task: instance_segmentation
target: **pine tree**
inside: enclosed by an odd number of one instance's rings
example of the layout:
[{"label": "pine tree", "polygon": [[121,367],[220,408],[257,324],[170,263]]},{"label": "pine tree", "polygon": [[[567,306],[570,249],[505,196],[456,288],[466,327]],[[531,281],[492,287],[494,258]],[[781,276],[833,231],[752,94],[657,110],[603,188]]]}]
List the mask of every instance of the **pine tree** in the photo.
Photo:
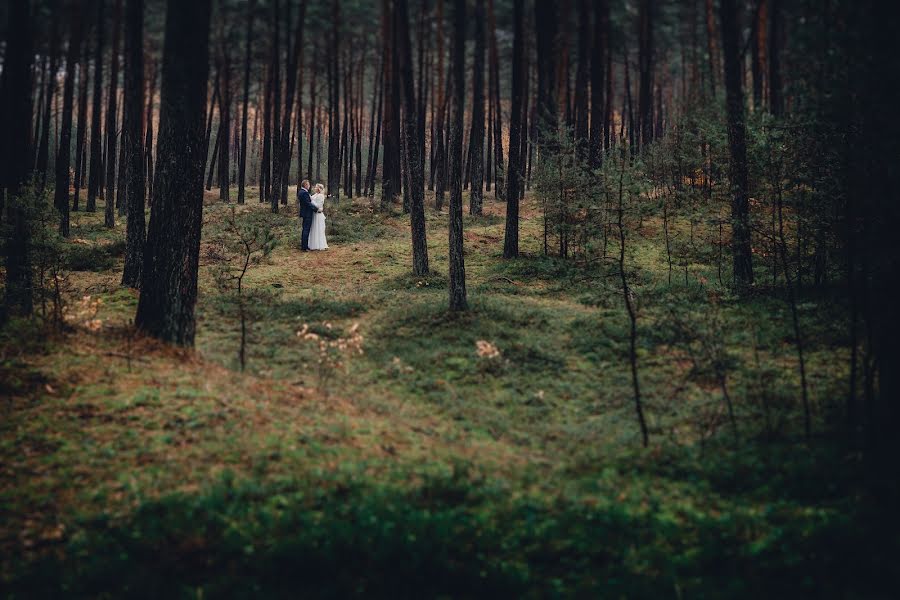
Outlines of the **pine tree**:
[{"label": "pine tree", "polygon": [[203,181],[205,157],[204,130],[208,69],[208,46],[211,0],[196,0],[186,3],[175,0],[168,0],[167,5],[162,73],[157,173],[141,278],[141,292],[134,324],[148,334],[180,345],[193,346],[195,330],[194,308],[196,301],[203,199]]}]

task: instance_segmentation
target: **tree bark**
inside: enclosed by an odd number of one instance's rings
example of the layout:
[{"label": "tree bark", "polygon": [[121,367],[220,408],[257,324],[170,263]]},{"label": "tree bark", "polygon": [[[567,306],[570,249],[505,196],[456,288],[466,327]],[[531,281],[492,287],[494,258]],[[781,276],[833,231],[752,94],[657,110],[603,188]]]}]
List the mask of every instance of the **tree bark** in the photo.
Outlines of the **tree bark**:
[{"label": "tree bark", "polygon": [[168,0],[167,4],[159,135],[159,158],[141,284],[141,292],[134,324],[147,334],[180,345],[193,346],[195,330],[194,308],[196,300],[203,199],[204,149],[204,129],[208,68],[208,43],[210,20],[210,0],[196,0],[186,3],[175,0]]},{"label": "tree bark", "polygon": [[[286,87],[285,112],[279,137],[280,141],[278,145],[280,156],[278,163],[280,170],[274,180],[278,182],[277,189],[273,194],[277,195],[283,204],[287,204],[287,188],[292,154],[290,147],[291,118],[297,85],[297,75],[298,65],[303,63],[303,42],[302,29],[305,22],[305,12],[307,3],[304,1],[300,3],[296,26],[292,45],[288,39],[289,50],[293,50],[289,56],[286,71]],[[298,113],[297,118],[301,118]]]},{"label": "tree bark", "polygon": [[454,0],[454,36],[452,68],[453,84],[453,111],[451,121],[449,150],[450,160],[449,237],[449,307],[451,311],[463,311],[468,309],[467,300],[464,263],[462,201],[462,164],[465,87],[466,0]]},{"label": "tree bark", "polygon": [[639,49],[638,66],[639,70],[638,107],[638,129],[640,136],[638,143],[642,149],[653,141],[653,77],[654,53],[653,30],[653,13],[655,9],[653,0],[641,0],[639,12]]},{"label": "tree bark", "polygon": [[781,35],[780,0],[770,0],[769,11],[769,45],[768,49],[769,71],[769,96],[770,112],[777,117],[781,116],[784,111],[782,89],[779,42]]},{"label": "tree bark", "polygon": [[607,75],[605,71],[608,51],[608,39],[609,7],[608,0],[599,0],[595,5],[594,33],[592,50],[591,67],[590,136],[590,164],[595,168],[601,166],[606,137],[605,122],[606,104],[611,102],[611,96],[604,91]]},{"label": "tree bark", "polygon": [[720,15],[725,71],[726,103],[728,124],[728,135],[731,161],[730,170],[732,201],[731,209],[732,227],[732,248],[735,282],[740,288],[753,284],[751,237],[749,218],[748,173],[746,150],[746,135],[744,119],[744,99],[742,85],[739,42],[740,37],[735,0],[720,0]]},{"label": "tree bark", "polygon": [[246,171],[248,144],[248,118],[251,64],[251,54],[253,35],[253,24],[256,0],[249,0],[246,19],[245,55],[241,135],[241,144],[239,162],[238,187],[238,204],[245,204]]},{"label": "tree bark", "polygon": [[475,27],[475,42],[473,62],[473,98],[471,118],[470,149],[469,163],[470,167],[470,215],[481,215],[483,211],[484,161],[484,100],[485,21],[486,19],[485,0],[476,0],[474,17]]},{"label": "tree bark", "polygon": [[552,154],[556,146],[555,140],[558,127],[556,88],[557,90],[557,80],[555,70],[555,48],[557,41],[557,4],[551,0],[535,0],[535,34],[537,46],[537,66],[538,76],[536,138],[541,150],[547,150]]},{"label": "tree bark", "polygon": [[590,76],[592,94],[598,94],[598,101],[602,106],[602,86],[594,86],[595,74],[590,70],[591,32],[591,13],[589,0],[578,0],[578,40],[577,63],[574,98],[575,141],[581,156],[585,157],[589,156],[587,151],[589,147],[588,96],[588,81]]},{"label": "tree bark", "polygon": [[148,79],[147,92],[147,98],[145,120],[145,140],[144,147],[145,175],[145,184],[146,192],[145,197],[149,202],[152,198],[152,189],[154,165],[153,154],[153,110],[157,73],[158,69],[156,63],[151,63],[150,71],[151,75]]},{"label": "tree bark", "polygon": [[4,132],[0,139],[0,212],[5,209],[6,215],[0,214],[0,221],[10,229],[3,244],[6,273],[4,307],[0,318],[0,322],[11,316],[29,316],[33,309],[32,274],[30,261],[31,229],[26,208],[18,199],[22,186],[26,185],[32,170],[31,130],[32,116],[32,98],[31,73],[34,56],[33,27],[30,2],[26,0],[11,0],[8,7],[8,22],[14,24],[7,33],[2,75],[0,79],[0,131]]},{"label": "tree bark", "polygon": [[502,113],[500,90],[500,71],[499,52],[497,47],[496,22],[494,7],[494,0],[488,0],[487,10],[488,14],[489,49],[490,70],[493,78],[493,84],[489,92],[492,96],[494,105],[493,122],[494,166],[495,198],[499,200],[505,199],[505,193],[503,177],[504,169],[502,127],[503,118]]},{"label": "tree bark", "polygon": [[43,116],[42,120],[43,124],[36,162],[36,171],[40,174],[42,190],[46,184],[48,177],[50,146],[50,133],[52,117],[52,109],[57,89],[57,74],[60,50],[59,50],[61,34],[59,24],[60,9],[58,0],[53,0],[50,6],[51,20],[51,30],[49,68]]},{"label": "tree bark", "polygon": [[144,77],[143,40],[144,0],[127,0],[125,23],[125,74],[123,111],[124,115],[123,138],[122,142],[125,153],[125,163],[119,167],[126,172],[126,246],[122,285],[132,287],[139,286],[145,237],[144,195],[145,191],[144,168],[142,145],[144,98],[143,100]]},{"label": "tree bark", "polygon": [[514,0],[513,8],[514,14],[514,35],[512,65],[512,92],[511,105],[508,180],[506,189],[507,204],[503,258],[514,258],[518,256],[519,205],[522,183],[522,118],[525,104],[524,39],[524,0]]},{"label": "tree bark", "polygon": [[424,206],[424,166],[419,155],[420,150],[418,130],[419,118],[419,106],[416,101],[413,77],[412,55],[409,34],[409,22],[407,0],[394,0],[395,10],[395,25],[399,47],[401,71],[403,75],[403,93],[405,124],[405,147],[410,180],[409,189],[409,206],[411,229],[413,264],[413,273],[418,276],[425,276],[429,271]]},{"label": "tree bark", "polygon": [[396,50],[396,33],[392,21],[391,0],[382,0],[382,27],[384,67],[383,83],[384,87],[383,136],[382,196],[381,203],[382,210],[387,210],[402,190],[400,151],[400,95],[398,65],[398,54]]},{"label": "tree bark", "polygon": [[86,169],[87,108],[89,73],[89,44],[85,43],[83,49],[83,58],[79,67],[78,120],[76,133],[75,154],[74,191],[72,210],[78,212],[80,201],[80,192]]},{"label": "tree bark", "polygon": [[94,76],[92,98],[92,120],[90,146],[90,164],[86,210],[90,212],[96,211],[96,199],[100,191],[101,184],[102,154],[102,133],[101,129],[102,111],[103,67],[104,24],[105,10],[105,0],[97,0],[98,12],[96,27],[96,34],[94,64]]},{"label": "tree bark", "polygon": [[341,142],[339,56],[340,44],[340,0],[331,0],[331,32],[329,54],[329,127],[328,150],[328,169],[327,176],[328,194],[337,199],[339,195],[341,182],[341,165],[340,150]]},{"label": "tree bark", "polygon": [[64,85],[62,115],[62,120],[57,151],[54,202],[60,214],[59,232],[64,237],[68,237],[70,232],[70,219],[69,188],[71,181],[70,170],[71,160],[71,140],[73,116],[75,68],[79,58],[82,34],[81,13],[79,5],[72,5],[70,19],[70,35],[66,61],[66,76]]},{"label": "tree bark", "polygon": [[117,109],[119,57],[122,7],[122,0],[115,0],[113,15],[113,26],[108,103],[106,115],[106,158],[105,165],[106,169],[105,226],[111,228],[115,226],[116,159],[117,141]]}]

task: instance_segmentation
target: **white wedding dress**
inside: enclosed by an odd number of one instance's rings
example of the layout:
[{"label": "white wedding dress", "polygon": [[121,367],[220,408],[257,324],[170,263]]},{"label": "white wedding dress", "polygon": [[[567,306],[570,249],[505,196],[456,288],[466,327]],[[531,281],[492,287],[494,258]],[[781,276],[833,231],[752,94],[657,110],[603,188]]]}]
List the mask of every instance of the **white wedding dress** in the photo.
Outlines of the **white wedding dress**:
[{"label": "white wedding dress", "polygon": [[[314,216],[309,238],[309,248],[312,250],[323,250],[328,248],[325,233],[325,214],[322,212],[317,212]],[[325,197],[323,193],[318,193],[310,197],[313,205],[320,211],[324,208]]]}]

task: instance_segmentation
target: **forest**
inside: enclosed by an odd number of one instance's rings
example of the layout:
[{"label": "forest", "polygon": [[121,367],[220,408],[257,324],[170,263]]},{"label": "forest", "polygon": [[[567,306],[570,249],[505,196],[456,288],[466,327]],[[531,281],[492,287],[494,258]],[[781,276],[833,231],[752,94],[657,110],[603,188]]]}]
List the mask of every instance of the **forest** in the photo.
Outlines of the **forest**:
[{"label": "forest", "polygon": [[900,220],[900,68],[894,3],[866,0],[7,0],[0,4],[0,589],[2,597],[357,597],[888,598],[900,588],[900,435],[897,285],[900,260],[894,227]]}]

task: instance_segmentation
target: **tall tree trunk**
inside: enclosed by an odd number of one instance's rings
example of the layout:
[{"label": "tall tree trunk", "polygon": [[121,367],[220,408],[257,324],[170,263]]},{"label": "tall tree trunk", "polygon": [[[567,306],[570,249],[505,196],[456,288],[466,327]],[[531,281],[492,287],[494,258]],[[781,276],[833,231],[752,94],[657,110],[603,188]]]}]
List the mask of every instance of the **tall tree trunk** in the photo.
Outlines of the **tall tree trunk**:
[{"label": "tall tree trunk", "polygon": [[730,170],[732,201],[731,211],[732,225],[732,248],[735,283],[742,288],[753,284],[751,237],[749,218],[748,172],[746,149],[746,136],[744,118],[744,99],[742,87],[740,56],[740,31],[737,19],[737,9],[734,0],[720,0],[720,15],[725,72],[726,102],[728,125],[728,135],[731,161]]},{"label": "tall tree trunk", "polygon": [[[278,162],[281,170],[275,179],[278,183],[276,191],[272,193],[277,195],[283,204],[287,204],[287,188],[292,154],[290,147],[291,117],[297,85],[297,75],[298,65],[302,64],[303,56],[302,29],[305,22],[305,13],[307,2],[300,2],[293,42],[288,38],[289,57],[286,70],[286,85],[285,112],[279,137],[280,141],[278,146],[280,155]],[[301,118],[298,112],[297,119]]]},{"label": "tall tree trunk", "polygon": [[151,74],[148,80],[147,93],[147,99],[145,121],[145,131],[144,158],[146,167],[145,170],[145,182],[146,192],[145,197],[149,203],[152,198],[152,191],[154,164],[153,155],[153,111],[155,91],[158,68],[156,63],[152,61],[150,71]]},{"label": "tall tree trunk", "polygon": [[231,137],[231,113],[232,97],[231,74],[231,59],[229,51],[223,41],[221,71],[220,112],[219,132],[217,137],[218,153],[218,171],[219,197],[222,202],[230,202],[229,170],[231,163],[230,143]]},{"label": "tall tree trunk", "polygon": [[159,157],[141,283],[141,292],[134,324],[141,330],[155,337],[181,345],[193,345],[195,329],[194,309],[196,301],[203,199],[204,147],[203,143],[208,69],[208,43],[210,19],[210,0],[196,0],[186,3],[175,0],[168,0],[160,102]]},{"label": "tall tree trunk", "polygon": [[328,170],[327,176],[328,192],[335,199],[339,198],[341,179],[341,170],[340,149],[341,141],[339,60],[341,19],[340,14],[340,0],[331,0],[331,30],[329,60],[330,69],[329,74],[330,81],[329,108]]},{"label": "tall tree trunk", "polygon": [[86,210],[93,213],[96,209],[96,199],[100,191],[101,184],[102,154],[102,132],[101,128],[102,110],[104,24],[105,20],[105,0],[97,0],[98,12],[96,24],[96,33],[94,63],[94,76],[92,98],[92,118],[90,146],[90,164]]},{"label": "tall tree trunk", "polygon": [[486,17],[485,0],[476,0],[474,17],[475,25],[475,48],[473,62],[473,97],[471,123],[469,165],[470,163],[470,215],[481,215],[483,211],[484,155],[484,70],[485,48],[485,23]]},{"label": "tall tree trunk", "polygon": [[535,34],[537,45],[537,60],[538,82],[536,115],[538,120],[535,125],[537,136],[537,142],[542,151],[548,150],[552,154],[556,148],[557,122],[557,80],[555,72],[555,48],[557,40],[557,4],[551,0],[535,0]]},{"label": "tall tree trunk", "polygon": [[489,50],[490,69],[493,75],[493,84],[489,92],[493,98],[494,109],[493,120],[494,166],[495,190],[495,198],[499,200],[505,200],[505,193],[503,177],[504,169],[502,126],[503,118],[500,91],[500,71],[499,52],[497,47],[496,22],[494,7],[494,0],[488,0],[487,8],[488,16]]},{"label": "tall tree trunk", "polygon": [[84,43],[83,56],[79,71],[78,114],[78,121],[76,135],[75,152],[74,191],[72,210],[79,211],[80,192],[86,168],[87,108],[89,73],[89,44]]},{"label": "tall tree trunk", "polygon": [[2,74],[0,78],[0,135],[0,222],[9,228],[2,245],[6,272],[4,307],[0,316],[0,324],[11,316],[29,316],[33,309],[32,273],[30,260],[31,230],[27,209],[18,197],[32,170],[31,130],[32,116],[32,96],[31,73],[34,56],[33,26],[30,2],[26,0],[11,0],[7,9],[8,22],[15,25],[8,28]]},{"label": "tall tree trunk", "polygon": [[712,94],[716,95],[716,81],[719,75],[718,56],[718,51],[716,41],[714,0],[705,0],[705,9],[707,40],[707,47],[710,75],[710,83]]},{"label": "tall tree trunk", "polygon": [[591,13],[589,0],[578,0],[578,45],[574,100],[575,142],[582,157],[588,157],[589,132],[588,113],[588,84],[589,76],[591,81],[592,93],[599,95],[598,101],[602,104],[602,97],[601,86],[594,87],[594,73],[590,71],[591,31]]},{"label": "tall tree trunk", "polygon": [[506,188],[507,207],[503,256],[508,259],[518,257],[519,219],[519,200],[523,183],[522,170],[522,118],[527,102],[525,98],[525,84],[524,55],[525,50],[524,29],[524,0],[514,0],[513,6],[514,16],[514,35],[512,65],[512,95],[511,102],[508,180]]},{"label": "tall tree trunk", "polygon": [[[313,171],[313,160],[315,152],[314,144],[317,124],[316,123],[316,114],[318,109],[316,92],[317,88],[315,84],[316,77],[311,76],[309,84],[310,104],[309,146],[309,152],[307,168],[307,177],[312,177]],[[314,65],[318,64],[319,56],[318,46],[314,46],[313,63]]]},{"label": "tall tree trunk", "polygon": [[281,87],[281,46],[280,35],[281,19],[280,10],[281,0],[273,0],[273,19],[272,64],[271,68],[272,78],[272,88],[270,104],[271,118],[271,132],[266,143],[267,165],[266,195],[269,201],[271,212],[278,213],[279,196],[276,192],[276,182],[279,181],[280,171],[279,162],[280,158],[279,145],[281,121],[281,104],[282,100]]},{"label": "tall tree trunk", "polygon": [[769,21],[769,45],[768,50],[769,72],[769,101],[771,113],[778,118],[784,111],[782,88],[780,58],[780,47],[781,27],[780,4],[779,0],[770,0],[768,15]]},{"label": "tall tree trunk", "polygon": [[127,212],[125,256],[122,285],[136,288],[140,283],[140,273],[142,265],[145,236],[145,221],[144,198],[145,188],[142,143],[144,103],[143,99],[144,77],[143,40],[144,0],[127,0],[125,24],[125,62],[124,101],[123,106],[124,120],[122,144],[125,151],[125,163],[119,167],[126,172],[126,200]]},{"label": "tall tree trunk", "polygon": [[[383,119],[382,116],[383,109],[384,87],[383,79],[384,71],[383,64],[380,70],[376,87],[378,91],[377,106],[371,116],[370,133],[373,124],[375,127],[374,139],[370,139],[369,152],[369,175],[367,196],[371,198],[375,197],[375,187],[379,155],[379,151],[381,144],[381,136]],[[382,57],[382,62],[384,61],[384,57]]]},{"label": "tall tree trunk", "polygon": [[241,144],[239,162],[238,187],[238,204],[245,204],[245,199],[246,172],[248,143],[247,135],[251,66],[251,53],[253,37],[253,24],[256,0],[249,0],[246,19],[245,55],[244,74],[242,118],[241,127]]},{"label": "tall tree trunk", "polygon": [[105,130],[106,130],[106,158],[105,165],[106,169],[105,226],[111,228],[115,226],[116,170],[117,128],[117,107],[120,36],[121,28],[122,0],[115,0],[113,15],[113,26],[109,88]]},{"label": "tall tree trunk", "polygon": [[398,54],[396,50],[396,34],[392,17],[391,0],[382,0],[382,26],[384,70],[383,158],[381,207],[384,211],[389,208],[402,189],[400,149],[400,91],[398,65]]},{"label": "tall tree trunk", "polygon": [[751,64],[753,99],[753,104],[754,110],[758,110],[762,107],[763,93],[763,73],[762,58],[766,37],[766,0],[756,0],[756,8],[751,31]]},{"label": "tall tree trunk", "polygon": [[424,207],[424,166],[419,155],[420,150],[419,137],[417,130],[419,121],[419,107],[416,101],[413,77],[412,55],[409,34],[409,22],[407,0],[393,0],[396,9],[394,27],[397,32],[398,49],[400,56],[400,70],[403,74],[403,95],[405,123],[405,147],[410,180],[409,189],[409,209],[410,215],[413,261],[413,271],[416,276],[423,276],[429,273]]},{"label": "tall tree trunk", "polygon": [[42,190],[46,184],[48,178],[50,147],[50,135],[52,116],[52,108],[56,97],[57,85],[57,72],[59,67],[60,43],[61,34],[59,23],[59,17],[61,10],[59,6],[59,0],[53,0],[50,5],[51,23],[51,36],[50,41],[49,74],[46,89],[42,131],[37,154],[36,171],[40,174]]},{"label": "tall tree trunk", "polygon": [[607,72],[605,72],[608,48],[608,35],[609,7],[608,0],[599,0],[595,5],[595,15],[591,67],[590,138],[590,163],[595,168],[601,165],[606,136],[605,127],[605,105],[611,102],[611,97],[605,94],[605,88]]},{"label": "tall tree trunk", "polygon": [[449,235],[449,307],[451,311],[462,311],[468,309],[467,300],[464,263],[462,201],[462,164],[465,88],[466,0],[454,0],[454,33],[453,56],[451,67],[453,79],[453,102],[449,144],[450,164]]},{"label": "tall tree trunk", "polygon": [[71,157],[71,141],[73,114],[75,68],[80,55],[80,45],[83,32],[80,7],[74,4],[71,8],[70,21],[70,35],[66,61],[66,75],[63,96],[62,119],[55,169],[56,173],[54,203],[60,214],[59,232],[64,237],[68,237],[70,232],[70,219],[69,188],[71,181],[70,171]]},{"label": "tall tree trunk", "polygon": [[638,66],[639,70],[638,107],[638,128],[640,135],[638,142],[641,149],[653,141],[653,70],[654,58],[653,25],[654,0],[641,0],[639,12],[639,49]]}]

